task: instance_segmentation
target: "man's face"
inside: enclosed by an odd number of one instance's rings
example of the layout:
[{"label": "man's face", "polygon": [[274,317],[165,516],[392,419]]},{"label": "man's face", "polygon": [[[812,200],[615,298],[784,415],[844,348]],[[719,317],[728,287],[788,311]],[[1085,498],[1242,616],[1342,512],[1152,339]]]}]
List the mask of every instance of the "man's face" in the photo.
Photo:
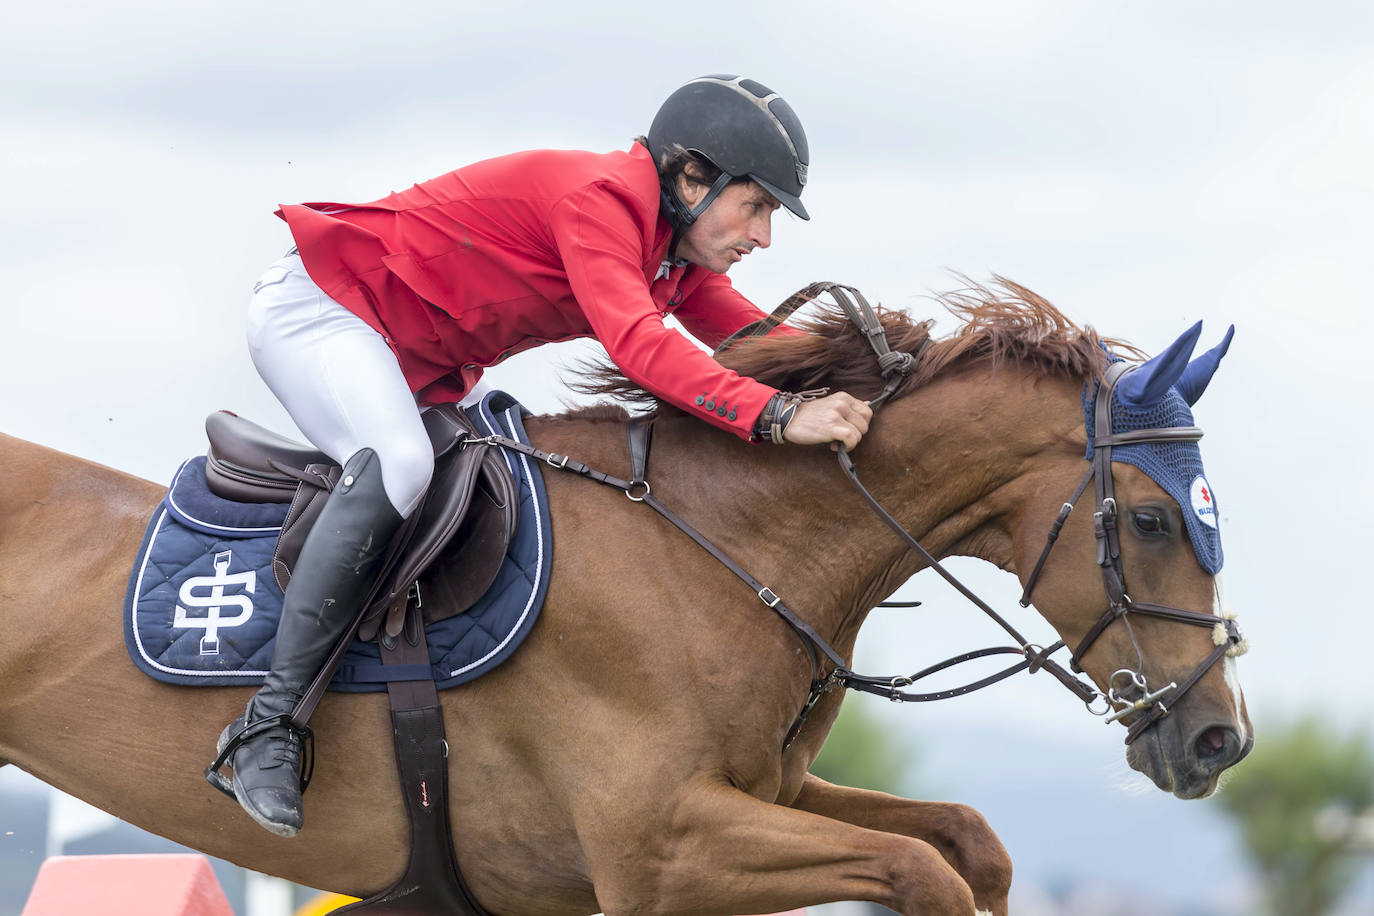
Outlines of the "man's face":
[{"label": "man's face", "polygon": [[[769,247],[771,240],[771,216],[780,204],[772,195],[751,181],[738,181],[727,185],[716,198],[680,238],[675,256],[723,275],[733,265],[754,249]],[[706,189],[699,185],[689,185],[685,183],[679,188],[682,199],[692,207],[704,196]]]}]

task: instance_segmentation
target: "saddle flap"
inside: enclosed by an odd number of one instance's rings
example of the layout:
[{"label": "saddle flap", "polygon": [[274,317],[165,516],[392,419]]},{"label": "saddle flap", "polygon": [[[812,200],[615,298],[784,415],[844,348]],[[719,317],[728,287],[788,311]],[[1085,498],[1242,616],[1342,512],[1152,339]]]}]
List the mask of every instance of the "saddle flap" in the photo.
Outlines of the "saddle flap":
[{"label": "saddle flap", "polygon": [[[437,457],[434,476],[418,514],[413,534],[398,564],[385,575],[383,585],[365,617],[370,618],[392,604],[442,555],[457,557],[455,573],[471,584],[451,596],[465,599],[458,605],[420,592],[426,621],[433,622],[465,611],[484,593],[498,573],[518,521],[518,490],[507,463],[485,443],[466,441],[481,438],[464,411],[454,405],[442,405],[422,415]],[[467,595],[474,588],[478,591],[467,601]]]},{"label": "saddle flap", "polygon": [[377,594],[377,604],[388,605],[405,592],[450,540],[459,527],[469,509],[483,458],[489,447],[484,445],[469,445],[446,455],[447,460],[436,464],[434,477],[421,507],[413,535],[399,563],[386,574],[383,586]]},{"label": "saddle flap", "polygon": [[430,564],[421,580],[422,610],[426,623],[432,623],[466,611],[479,601],[493,585],[500,571],[508,546],[517,532],[518,498],[514,481],[502,457],[491,449],[484,458],[482,468],[467,515],[444,549]]}]

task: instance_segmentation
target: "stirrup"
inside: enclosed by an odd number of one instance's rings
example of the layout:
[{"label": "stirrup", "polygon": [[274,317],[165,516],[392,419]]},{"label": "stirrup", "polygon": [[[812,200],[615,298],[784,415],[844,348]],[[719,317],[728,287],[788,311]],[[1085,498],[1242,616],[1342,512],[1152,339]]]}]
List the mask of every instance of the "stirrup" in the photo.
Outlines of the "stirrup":
[{"label": "stirrup", "polygon": [[230,738],[214,760],[205,770],[205,779],[214,787],[237,801],[232,780],[220,771],[233,753],[246,741],[274,728],[283,727],[295,735],[301,742],[302,752],[299,772],[300,778],[300,791],[303,795],[311,780],[315,758],[313,730],[307,725],[299,726],[295,725],[290,714],[280,714],[248,723]]}]

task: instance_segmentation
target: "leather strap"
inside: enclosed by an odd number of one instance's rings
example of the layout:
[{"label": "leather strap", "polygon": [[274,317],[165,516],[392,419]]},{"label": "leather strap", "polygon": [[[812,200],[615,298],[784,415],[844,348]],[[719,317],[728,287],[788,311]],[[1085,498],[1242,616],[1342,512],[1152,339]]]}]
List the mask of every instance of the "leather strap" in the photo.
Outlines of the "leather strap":
[{"label": "leather strap", "polygon": [[774,309],[768,316],[746,326],[728,337],[717,346],[713,355],[718,357],[743,339],[766,335],[800,308],[824,293],[830,293],[859,332],[864,336],[877,358],[880,372],[885,381],[885,387],[880,394],[868,403],[873,408],[890,397],[915,367],[930,339],[929,334],[913,353],[892,351],[887,343],[886,332],[875,311],[860,291],[854,287],[829,281],[819,281],[799,290]]},{"label": "leather strap", "polygon": [[449,748],[445,735],[443,714],[432,678],[413,679],[416,666],[428,667],[428,650],[418,606],[408,604],[402,633],[394,639],[383,635],[379,639],[384,672],[391,667],[402,679],[387,681],[401,789],[410,829],[410,851],[407,866],[399,880],[383,892],[334,912],[382,916],[429,916],[440,913],[462,916],[488,916],[471,894],[455,861],[447,795],[447,760]]},{"label": "leather strap", "polygon": [[[632,500],[649,506],[689,537],[750,587],[764,604],[785,620],[799,635],[819,649],[834,664],[841,669],[846,667],[842,657],[804,621],[791,611],[771,589],[742,568],[698,531],[665,506],[651,494],[643,481],[626,481],[595,470],[566,456],[545,452],[533,446],[499,435],[486,436],[483,441],[519,452],[556,468],[568,471],[625,491]],[[635,493],[641,489],[645,491],[642,496]]]},{"label": "leather strap", "polygon": [[715,348],[713,355],[717,357],[726,352],[742,339],[767,335],[796,311],[813,300],[827,290],[837,285],[829,281],[818,281],[805,287],[786,299],[764,318],[747,325],[726,338]]},{"label": "leather strap", "polygon": [[648,484],[648,462],[654,425],[652,418],[634,418],[627,423],[627,434],[631,463],[631,484]]}]

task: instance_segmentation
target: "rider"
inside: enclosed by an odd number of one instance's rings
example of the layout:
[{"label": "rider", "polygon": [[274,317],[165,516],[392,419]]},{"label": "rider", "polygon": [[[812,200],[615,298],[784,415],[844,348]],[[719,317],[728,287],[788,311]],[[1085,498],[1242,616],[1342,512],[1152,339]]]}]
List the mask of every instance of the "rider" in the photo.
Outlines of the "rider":
[{"label": "rider", "polygon": [[417,407],[461,400],[491,364],[548,341],[594,336],[625,375],[666,402],[746,440],[855,446],[868,428],[868,405],[840,391],[808,402],[729,371],[662,321],[673,313],[694,336],[712,346],[763,314],[732,287],[726,271],[752,250],[770,245],[771,214],[780,206],[808,220],[800,200],[810,156],[802,127],[788,103],[754,80],[718,75],[695,79],[673,93],[629,152],[531,151],[479,162],[368,204],[308,203],[280,208],[297,245],[256,282],[250,306],[248,340],[256,368],[308,440],[343,466],[341,479],[306,540],[286,593],[270,671],[262,687],[220,737],[221,750],[239,731],[261,722],[231,756],[237,800],[256,821],[277,835],[294,836],[303,824],[299,781],[300,735],[284,724],[338,638],[348,629],[376,576],[387,542],[423,498],[433,470],[432,448]]}]

